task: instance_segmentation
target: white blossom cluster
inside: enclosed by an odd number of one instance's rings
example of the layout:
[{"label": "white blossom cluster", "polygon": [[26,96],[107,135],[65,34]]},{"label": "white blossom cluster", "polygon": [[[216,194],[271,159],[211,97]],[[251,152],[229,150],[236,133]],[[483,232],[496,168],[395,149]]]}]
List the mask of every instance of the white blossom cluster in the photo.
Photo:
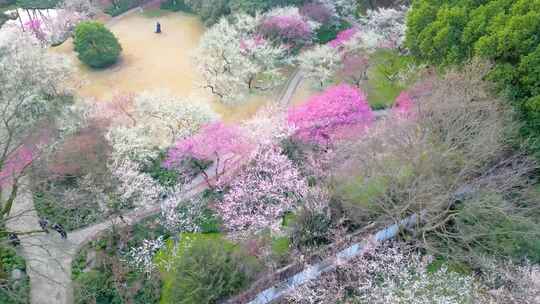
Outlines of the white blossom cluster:
[{"label": "white blossom cluster", "polygon": [[206,206],[203,200],[199,198],[188,200],[184,200],[178,195],[172,195],[168,196],[161,204],[161,215],[162,225],[169,231],[174,234],[182,232],[200,232],[200,222],[205,220],[205,216],[204,211]]},{"label": "white blossom cluster", "polygon": [[485,261],[485,270],[482,274],[482,281],[490,288],[489,293],[491,302],[489,300],[481,303],[494,303],[500,304],[513,303],[540,303],[540,266],[525,262],[521,265],[517,265],[510,261],[498,262],[494,260],[489,260]]},{"label": "white blossom cluster", "polygon": [[239,104],[251,92],[255,90],[266,91],[282,83],[284,78],[280,70],[280,66],[284,59],[286,51],[283,47],[274,45],[261,37],[257,36],[256,29],[262,18],[258,15],[254,17],[244,14],[234,15],[231,21],[225,18],[210,28],[203,36],[195,56],[195,60],[204,79],[203,86],[208,89],[222,101],[227,104]]},{"label": "white blossom cluster", "polygon": [[375,249],[345,265],[340,265],[336,271],[325,275],[319,280],[300,287],[289,295],[289,303],[307,304],[316,303],[328,304],[347,299],[355,303],[386,304],[459,304],[474,303],[476,286],[472,275],[465,275],[450,271],[445,266],[434,272],[428,272],[427,267],[429,260],[416,253],[408,254],[394,247],[375,248]]},{"label": "white blossom cluster", "polygon": [[111,162],[109,165],[109,169],[116,181],[116,186],[115,191],[123,204],[127,206],[142,207],[157,203],[164,190],[162,186],[149,175],[145,173],[140,172],[138,164],[132,161],[126,159],[126,160],[115,162]]},{"label": "white blossom cluster", "polygon": [[153,261],[154,256],[160,249],[164,247],[165,243],[162,236],[161,236],[154,240],[143,240],[142,245],[130,249],[126,255],[125,260],[130,266],[136,269],[149,275],[154,271],[156,267]]},{"label": "white blossom cluster", "polygon": [[389,47],[396,48],[400,47],[403,43],[405,38],[406,24],[406,16],[409,8],[405,6],[402,6],[397,8],[381,8],[374,10],[368,10],[365,16],[361,17],[360,20],[362,31],[366,33],[372,32],[382,36],[390,44]]},{"label": "white blossom cluster", "polygon": [[343,18],[353,17],[356,13],[358,8],[358,1],[356,0],[323,0],[320,2],[326,3],[329,5],[333,6],[335,10],[337,15]]},{"label": "white blossom cluster", "polygon": [[129,115],[132,120],[133,124],[129,125],[112,126],[106,136],[113,148],[112,158],[117,161],[128,159],[141,163],[157,157],[160,149],[164,149],[173,144],[175,140],[192,135],[198,131],[201,126],[214,120],[218,117],[208,104],[203,102],[194,102],[181,100],[164,92],[145,92],[135,97],[132,111]]},{"label": "white blossom cluster", "polygon": [[287,114],[286,109],[279,105],[270,104],[257,111],[253,117],[243,123],[242,127],[250,141],[254,143],[259,147],[265,147],[281,141],[294,134],[295,128],[287,123]]},{"label": "white blossom cluster", "polygon": [[298,56],[298,62],[305,77],[316,81],[321,88],[326,86],[331,83],[334,79],[336,72],[342,68],[342,61],[340,51],[326,44],[324,45],[319,45],[304,52]]}]

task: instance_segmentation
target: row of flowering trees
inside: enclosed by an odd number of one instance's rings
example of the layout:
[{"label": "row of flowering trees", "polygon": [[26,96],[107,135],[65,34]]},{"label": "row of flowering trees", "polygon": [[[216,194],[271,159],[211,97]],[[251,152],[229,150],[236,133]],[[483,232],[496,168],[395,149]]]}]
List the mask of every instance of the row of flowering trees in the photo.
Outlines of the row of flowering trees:
[{"label": "row of flowering trees", "polygon": [[202,38],[196,57],[204,82],[203,86],[208,89],[223,102],[229,104],[241,103],[249,93],[267,91],[283,83],[285,79],[284,68],[295,60],[296,53],[302,48],[312,46],[316,39],[318,29],[322,26],[335,26],[341,18],[352,14],[351,3],[335,3],[331,1],[316,1],[307,3],[300,8],[291,6],[275,8],[267,12],[250,15],[243,13],[236,14],[229,18],[223,18],[206,32]]},{"label": "row of flowering trees", "polygon": [[[300,206],[309,192],[314,191],[308,184],[303,170],[287,156],[281,144],[288,139],[322,147],[324,151],[330,151],[333,144],[362,136],[374,121],[374,116],[363,93],[357,88],[347,85],[338,85],[310,98],[305,104],[292,108],[287,113],[280,109],[264,109],[251,120],[241,125],[228,125],[221,123],[212,123],[202,127],[199,133],[190,137],[182,138],[171,147],[163,164],[168,169],[183,170],[186,160],[214,161],[216,171],[212,183],[206,175],[208,185],[223,192],[223,197],[214,203],[214,208],[223,220],[225,227],[230,231],[256,231],[266,227],[274,227],[285,213],[294,210]],[[405,92],[400,98],[395,110],[397,115],[404,116],[412,107],[412,101]],[[170,202],[164,207],[170,209],[186,203],[179,200],[175,203]]]},{"label": "row of flowering trees", "polygon": [[[325,190],[310,182],[309,177],[314,174],[322,178],[328,173],[321,170],[323,163],[332,158],[332,147],[340,143],[361,138],[374,122],[374,116],[361,89],[348,85],[338,85],[310,98],[302,105],[288,109],[271,106],[262,109],[251,119],[239,125],[214,122],[204,125],[193,135],[181,138],[169,148],[162,165],[168,170],[186,171],[186,163],[194,160],[214,163],[215,172],[205,174],[206,183],[212,190],[221,194],[209,202],[200,197],[186,200],[180,191],[173,189],[161,203],[161,216],[164,227],[174,234],[205,231],[201,224],[209,220],[212,213],[218,215],[224,231],[234,236],[256,235],[267,228],[278,235],[284,233],[281,223],[284,216],[288,213],[304,210],[322,218],[328,218],[328,195]],[[406,91],[398,99],[392,115],[398,118],[409,118],[413,108],[413,100]],[[287,152],[284,143],[290,141],[308,146],[313,145],[322,148],[304,153],[301,163]],[[150,263],[142,268],[146,271],[154,265]],[[139,257],[136,259],[148,261],[149,257]]]},{"label": "row of flowering trees", "polygon": [[405,37],[405,18],[407,11],[406,7],[397,8],[369,10],[364,17],[360,18],[357,25],[339,32],[336,38],[323,45],[318,45],[300,54],[298,60],[300,67],[308,78],[315,80],[322,89],[328,86],[337,76],[349,83],[358,86],[366,77],[370,55],[380,48],[395,49],[400,49]]},{"label": "row of flowering trees", "polygon": [[[336,27],[343,17],[352,15],[351,9],[344,5],[327,1],[307,2],[303,7],[279,7],[262,14],[249,15],[240,13],[228,18],[223,18],[205,33],[196,54],[199,69],[204,79],[203,86],[208,89],[223,102],[229,104],[237,104],[242,102],[248,94],[268,91],[283,83],[285,79],[285,67],[297,60],[305,75],[317,81],[322,89],[327,86],[338,76],[343,75],[348,82],[358,86],[365,75],[368,65],[369,55],[379,48],[400,49],[404,37],[406,8],[371,10],[354,25],[338,34],[337,38],[325,44],[316,46],[318,29]],[[298,51],[307,48],[298,55]]]}]

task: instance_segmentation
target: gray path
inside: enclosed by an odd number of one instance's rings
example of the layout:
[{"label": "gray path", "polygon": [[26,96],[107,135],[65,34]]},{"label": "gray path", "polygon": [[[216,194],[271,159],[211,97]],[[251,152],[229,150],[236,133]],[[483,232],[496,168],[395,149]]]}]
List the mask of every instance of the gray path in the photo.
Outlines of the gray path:
[{"label": "gray path", "polygon": [[277,104],[282,105],[289,105],[291,100],[300,84],[303,80],[303,76],[300,70],[298,69],[292,73],[287,82],[283,90],[279,96],[277,100]]},{"label": "gray path", "polygon": [[[69,233],[67,240],[63,240],[54,230],[50,234],[40,233],[20,236],[21,242],[19,253],[26,259],[28,275],[30,279],[31,289],[30,296],[32,304],[67,304],[73,302],[71,279],[71,261],[80,248],[89,241],[115,224],[119,226],[131,225],[160,211],[160,204],[154,204],[144,208],[130,211],[123,214],[124,222],[118,217]],[[40,230],[37,213],[34,209],[32,197],[30,192],[24,191],[17,198],[11,213],[13,218],[7,222],[7,226],[10,231],[18,231],[22,232]],[[183,195],[188,198],[199,193],[205,189],[205,184],[197,178]]]}]

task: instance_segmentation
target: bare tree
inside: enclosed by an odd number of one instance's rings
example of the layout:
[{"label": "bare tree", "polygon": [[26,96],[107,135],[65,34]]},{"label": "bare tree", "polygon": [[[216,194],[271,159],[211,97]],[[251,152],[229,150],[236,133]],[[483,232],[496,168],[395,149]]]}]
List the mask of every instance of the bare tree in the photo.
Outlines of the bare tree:
[{"label": "bare tree", "polygon": [[[475,263],[479,260],[476,254],[508,255],[495,240],[523,238],[531,240],[540,235],[537,225],[529,218],[538,212],[538,202],[531,198],[529,194],[533,181],[530,175],[538,165],[509,144],[509,134],[518,129],[512,118],[513,114],[508,105],[489,94],[489,85],[481,80],[490,67],[477,63],[468,66],[461,72],[452,72],[434,82],[431,94],[418,98],[407,118],[393,116],[381,122],[356,144],[346,144],[341,149],[335,185],[344,202],[343,206],[350,218],[361,224],[377,221],[396,222],[412,213],[421,214],[423,223],[418,227],[417,236],[422,246],[434,252]],[[523,229],[528,224],[531,230]]]}]

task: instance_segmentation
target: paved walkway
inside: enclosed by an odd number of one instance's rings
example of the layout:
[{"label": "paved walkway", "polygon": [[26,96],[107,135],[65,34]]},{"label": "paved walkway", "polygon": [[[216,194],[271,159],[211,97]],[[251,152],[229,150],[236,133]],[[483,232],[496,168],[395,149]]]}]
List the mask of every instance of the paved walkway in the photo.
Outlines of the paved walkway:
[{"label": "paved walkway", "polygon": [[290,76],[282,91],[278,97],[277,101],[276,99],[278,105],[289,105],[291,100],[300,84],[303,80],[303,76],[302,72],[298,69],[296,69]]},{"label": "paved walkway", "polygon": [[[67,304],[73,302],[73,298],[71,282],[71,264],[73,258],[82,246],[115,224],[119,226],[131,225],[143,219],[158,213],[161,209],[158,203],[145,208],[129,211],[123,214],[124,222],[118,217],[78,230],[68,233],[68,237],[65,241],[53,230],[50,234],[40,233],[20,236],[21,244],[19,253],[26,259],[27,269],[31,284],[30,297],[32,304]],[[17,198],[11,214],[13,218],[7,222],[7,226],[10,231],[31,231],[40,230],[38,214],[34,209],[32,197],[30,191],[24,191]],[[190,185],[184,193],[184,198],[189,198],[203,191],[207,187],[199,177]]]}]

